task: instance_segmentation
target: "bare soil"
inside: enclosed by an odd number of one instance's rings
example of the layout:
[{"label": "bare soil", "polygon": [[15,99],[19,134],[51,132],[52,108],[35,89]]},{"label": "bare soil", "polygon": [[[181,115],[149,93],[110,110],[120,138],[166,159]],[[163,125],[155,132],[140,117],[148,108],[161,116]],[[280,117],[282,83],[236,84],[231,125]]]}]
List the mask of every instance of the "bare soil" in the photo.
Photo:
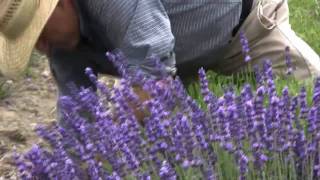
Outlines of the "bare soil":
[{"label": "bare soil", "polygon": [[55,114],[56,96],[57,92],[55,83],[48,68],[48,62],[45,56],[34,53],[32,57],[30,65],[25,76],[18,80],[14,81],[7,81],[6,87],[8,88],[8,96],[0,100],[0,180],[17,179],[17,173],[11,157],[15,147],[18,152],[24,152],[29,149],[33,144],[41,141],[34,131],[34,129],[38,123],[49,123],[55,121],[56,112]]}]

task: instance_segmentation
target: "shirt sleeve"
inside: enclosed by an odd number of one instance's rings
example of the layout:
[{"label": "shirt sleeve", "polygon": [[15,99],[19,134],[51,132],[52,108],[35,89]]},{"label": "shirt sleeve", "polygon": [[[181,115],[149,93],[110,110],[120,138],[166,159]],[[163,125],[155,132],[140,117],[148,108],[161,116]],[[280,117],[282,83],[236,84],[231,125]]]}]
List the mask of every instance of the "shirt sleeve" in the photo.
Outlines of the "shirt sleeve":
[{"label": "shirt sleeve", "polygon": [[103,17],[100,21],[105,21],[108,23],[105,27],[106,33],[113,46],[121,50],[128,59],[129,67],[132,69],[139,68],[147,74],[155,76],[160,76],[159,71],[156,72],[154,58],[149,58],[152,56],[157,56],[165,66],[165,71],[171,74],[176,74],[176,63],[174,51],[174,37],[171,30],[171,25],[167,14],[160,0],[110,0],[107,7],[108,15]]}]

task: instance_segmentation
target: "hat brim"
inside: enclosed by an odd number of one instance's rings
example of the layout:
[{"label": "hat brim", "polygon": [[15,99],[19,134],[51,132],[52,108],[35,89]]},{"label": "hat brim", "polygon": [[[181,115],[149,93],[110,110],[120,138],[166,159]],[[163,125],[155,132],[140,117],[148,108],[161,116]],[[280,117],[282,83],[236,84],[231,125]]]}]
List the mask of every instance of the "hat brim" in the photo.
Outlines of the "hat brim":
[{"label": "hat brim", "polygon": [[20,76],[26,69],[30,59],[31,54],[38,39],[46,23],[51,15],[57,4],[59,0],[40,0],[39,2],[40,4],[33,18],[28,26],[24,32],[18,37],[14,39],[7,38],[0,33],[0,73],[6,77],[14,79]]}]

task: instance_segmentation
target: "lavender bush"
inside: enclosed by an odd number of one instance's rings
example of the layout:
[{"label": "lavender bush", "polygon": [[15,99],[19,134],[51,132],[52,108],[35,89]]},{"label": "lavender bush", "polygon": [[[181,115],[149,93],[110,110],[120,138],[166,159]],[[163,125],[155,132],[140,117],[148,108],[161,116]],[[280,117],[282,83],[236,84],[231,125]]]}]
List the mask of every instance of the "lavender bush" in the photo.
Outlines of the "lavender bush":
[{"label": "lavender bush", "polygon": [[[320,179],[320,158],[319,154],[320,126],[320,78],[315,79],[311,102],[307,100],[307,89],[303,86],[298,94],[292,94],[287,86],[281,90],[277,89],[270,62],[266,61],[262,69],[255,68],[255,74],[257,78],[256,87],[249,84],[244,85],[238,93],[233,87],[224,88],[221,96],[213,93],[204,69],[199,70],[201,100],[203,107],[189,95],[178,77],[174,78],[167,76],[164,72],[161,80],[150,77],[145,78],[143,72],[129,67],[124,56],[119,52],[107,54],[108,58],[117,66],[122,78],[118,87],[109,87],[98,80],[89,67],[85,70],[87,74],[97,87],[97,93],[90,89],[78,89],[71,85],[72,95],[61,97],[59,102],[62,108],[63,125],[55,124],[50,126],[38,125],[36,132],[51,146],[47,147],[35,145],[26,154],[15,154],[15,159],[21,179],[98,179],[162,179],[167,180],[184,179]],[[138,87],[149,93],[149,98],[142,103],[133,88]],[[145,115],[141,123],[135,115],[135,111],[143,111]],[[250,60],[247,44],[244,39],[246,60]],[[161,70],[161,63],[154,64]],[[285,57],[289,65],[290,59]],[[292,67],[287,73],[292,73]],[[134,77],[131,71],[135,71]]]}]

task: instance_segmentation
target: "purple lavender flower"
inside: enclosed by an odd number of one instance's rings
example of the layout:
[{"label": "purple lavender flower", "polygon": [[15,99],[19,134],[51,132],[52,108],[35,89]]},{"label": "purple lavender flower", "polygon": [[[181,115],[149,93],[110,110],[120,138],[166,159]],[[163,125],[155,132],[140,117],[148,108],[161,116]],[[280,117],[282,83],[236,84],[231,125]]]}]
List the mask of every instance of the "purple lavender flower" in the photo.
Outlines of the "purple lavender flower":
[{"label": "purple lavender flower", "polygon": [[155,74],[159,74],[158,75],[160,79],[164,79],[170,75],[167,72],[165,65],[162,63],[160,58],[155,55],[151,55],[148,59],[149,62],[153,62],[155,63],[154,68]]},{"label": "purple lavender flower", "polygon": [[290,54],[290,47],[287,46],[285,49],[285,59],[287,67],[288,68],[286,73],[287,75],[291,75],[293,70],[292,61]]},{"label": "purple lavender flower", "polygon": [[313,105],[319,105],[320,103],[320,77],[319,77],[317,78],[316,79],[314,85],[313,94],[312,101]]},{"label": "purple lavender flower", "polygon": [[267,139],[268,144],[267,147],[269,150],[275,150],[277,149],[277,145],[274,140],[275,137],[278,137],[279,133],[280,124],[279,119],[279,99],[277,96],[273,96],[271,99],[271,100],[268,112],[267,125],[267,130],[268,134]]},{"label": "purple lavender flower", "polygon": [[315,164],[313,168],[314,174],[313,178],[316,179],[320,178],[320,159],[319,152],[318,152],[315,158]]},{"label": "purple lavender flower", "polygon": [[301,123],[296,116],[296,113],[298,105],[298,96],[295,96],[291,99],[289,111],[290,115],[289,120],[290,118],[290,121],[294,122],[298,130],[301,126]]},{"label": "purple lavender flower", "polygon": [[207,106],[208,111],[210,119],[209,120],[205,125],[208,132],[207,134],[209,137],[210,142],[212,141],[216,141],[218,138],[218,133],[217,135],[218,128],[217,126],[218,122],[216,121],[217,117],[216,111],[217,111],[216,97],[214,95],[210,90],[208,84],[208,80],[207,80],[205,72],[203,68],[202,67],[199,71],[199,73],[200,83],[202,96],[204,97],[204,101]]},{"label": "purple lavender flower", "polygon": [[263,74],[260,70],[259,66],[257,64],[253,66],[253,70],[255,77],[255,81],[257,82],[258,86],[261,86],[263,82]]},{"label": "purple lavender flower", "polygon": [[200,145],[203,151],[207,149],[210,135],[209,132],[209,128],[210,128],[208,123],[210,122],[207,117],[205,112],[201,109],[195,100],[194,100],[189,96],[187,94],[184,89],[180,89],[181,85],[179,81],[176,84],[177,93],[179,93],[180,94],[178,98],[181,101],[183,110],[184,111],[190,115],[192,123],[192,129],[195,134],[196,138]]},{"label": "purple lavender flower", "polygon": [[307,118],[308,111],[307,102],[307,98],[306,100],[307,95],[305,87],[302,87],[300,91],[299,97],[298,100],[300,106],[300,110],[299,119],[301,119],[302,120]]},{"label": "purple lavender flower", "polygon": [[265,110],[263,106],[265,89],[264,86],[262,86],[257,89],[257,93],[254,102],[254,106],[255,118],[254,127],[255,131],[259,134],[259,137],[262,141],[265,137],[266,133],[265,116]]},{"label": "purple lavender flower", "polygon": [[232,143],[231,142],[230,124],[230,122],[228,121],[225,108],[223,106],[219,106],[218,110],[217,111],[218,117],[218,121],[220,125],[220,142],[222,147],[229,152],[233,152],[234,151],[234,147]]},{"label": "purple lavender flower", "polygon": [[247,100],[245,103],[245,114],[247,121],[247,126],[245,127],[247,132],[247,136],[249,137],[253,136],[254,130],[255,130],[254,127],[254,117],[255,113],[254,110],[254,106],[252,100]]},{"label": "purple lavender flower", "polygon": [[199,74],[200,82],[201,89],[200,89],[202,94],[204,98],[204,102],[208,105],[211,105],[209,104],[214,103],[214,96],[212,92],[210,91],[209,87],[209,83],[206,76],[205,72],[203,68],[201,68],[198,73]]},{"label": "purple lavender flower", "polygon": [[234,118],[235,126],[241,127],[235,131],[238,133],[239,137],[237,139],[241,140],[245,140],[244,139],[249,136],[247,136],[246,129],[242,127],[247,127],[248,125],[248,119],[246,119],[245,110],[245,101],[242,97],[241,95],[239,96],[237,96],[235,102],[235,106],[236,112],[233,117]]},{"label": "purple lavender flower", "polygon": [[125,157],[127,162],[128,167],[130,171],[135,171],[139,167],[140,163],[136,158],[129,148],[126,144],[122,144],[121,143],[120,148],[124,154]]},{"label": "purple lavender flower", "polygon": [[177,179],[177,176],[175,171],[174,170],[167,161],[163,161],[160,169],[159,174],[161,180],[173,180]]},{"label": "purple lavender flower", "polygon": [[87,67],[85,70],[85,73],[93,83],[97,82],[97,78],[92,69],[92,68]]},{"label": "purple lavender flower", "polygon": [[266,81],[268,89],[266,90],[268,90],[269,98],[271,98],[271,97],[276,95],[276,89],[275,84],[273,79],[267,79],[267,83]]},{"label": "purple lavender flower", "polygon": [[240,32],[240,42],[242,46],[242,51],[245,57],[245,62],[249,62],[251,60],[251,56],[249,54],[250,51],[249,44],[248,40],[245,35],[244,32]]},{"label": "purple lavender flower", "polygon": [[50,131],[50,129],[43,125],[39,125],[36,127],[36,131],[38,135],[49,142],[52,147],[58,147],[59,145],[59,138],[60,138],[58,133],[55,131]]},{"label": "purple lavender flower", "polygon": [[129,66],[125,59],[126,59],[123,53],[118,49],[117,49],[112,52],[107,52],[106,54],[106,58],[107,56],[108,60],[112,62],[113,64],[117,69],[119,74],[124,78],[129,79],[130,75],[129,70]]},{"label": "purple lavender flower", "polygon": [[208,180],[213,180],[217,179],[214,169],[214,167],[210,164],[206,167],[201,167],[201,170],[203,175],[203,179]]},{"label": "purple lavender flower", "polygon": [[115,172],[114,172],[109,176],[108,176],[107,180],[121,180],[120,176]]},{"label": "purple lavender flower", "polygon": [[237,150],[235,154],[236,160],[237,158],[237,163],[240,174],[240,179],[246,179],[246,174],[248,171],[249,160],[248,158],[242,150]]},{"label": "purple lavender flower", "polygon": [[311,107],[310,112],[309,110],[308,121],[308,134],[312,137],[314,137],[316,133],[316,129],[317,125],[316,126],[317,116],[317,111],[316,107]]},{"label": "purple lavender flower", "polygon": [[290,99],[288,87],[285,87],[282,92],[282,96],[279,104],[280,114],[279,112],[280,123],[281,127],[279,136],[280,142],[280,144],[282,144],[281,150],[283,151],[287,151],[291,146],[291,140],[293,139],[292,134],[293,127],[293,123],[294,122],[290,121],[290,103],[291,99]]},{"label": "purple lavender flower", "polygon": [[24,161],[23,157],[15,152],[13,157],[14,159],[15,164],[17,167],[19,174],[20,179],[25,180],[32,180],[32,174],[31,170],[32,168],[32,164],[28,163]]},{"label": "purple lavender flower", "polygon": [[178,101],[177,103],[179,103],[179,106],[182,111],[186,111],[186,114],[189,110],[190,105],[188,103],[189,99],[191,99],[183,85],[182,81],[181,81],[178,76],[174,81],[173,84],[173,89],[175,93],[175,95]]},{"label": "purple lavender flower", "polygon": [[254,162],[255,166],[258,170],[262,170],[263,167],[268,158],[267,157],[263,152],[265,145],[267,142],[267,131],[265,123],[265,110],[263,107],[263,102],[264,98],[265,90],[264,86],[260,86],[257,90],[256,96],[254,102],[254,110],[255,114],[254,119],[254,126],[252,134],[250,138],[251,138],[251,147],[254,157]]},{"label": "purple lavender flower", "polygon": [[305,162],[306,164],[305,158],[307,155],[307,149],[306,144],[307,146],[307,141],[304,134],[304,130],[302,129],[295,129],[293,134],[294,134],[293,140],[294,138],[293,145],[293,151],[295,155],[296,159],[296,161],[295,165],[297,170],[296,170],[298,175],[302,175],[302,174],[304,170]]},{"label": "purple lavender flower", "polygon": [[272,64],[271,60],[267,59],[265,59],[263,65],[263,70],[265,81],[266,83],[267,79],[273,79]]},{"label": "purple lavender flower", "polygon": [[173,151],[175,154],[175,161],[179,163],[182,162],[183,159],[186,159],[187,155],[187,152],[185,147],[184,146],[183,140],[183,136],[181,132],[178,130],[180,129],[178,121],[182,118],[183,115],[179,113],[178,113],[174,119],[173,117],[173,122],[172,137],[172,141],[174,145]]},{"label": "purple lavender flower", "polygon": [[257,168],[259,170],[261,170],[265,164],[268,160],[268,157],[264,154],[259,151],[257,151],[253,153],[255,157],[255,162],[254,160],[255,168]]},{"label": "purple lavender flower", "polygon": [[243,112],[239,111],[240,106],[239,103],[237,105],[235,101],[233,104],[227,107],[228,116],[226,117],[228,118],[231,125],[230,129],[231,135],[232,136],[234,137],[235,142],[240,146],[242,145],[240,143],[242,139],[243,141],[244,136],[245,136],[243,131],[241,127],[242,125],[242,120],[241,122],[242,117],[240,117],[240,113],[242,113]]},{"label": "purple lavender flower", "polygon": [[[187,159],[190,163],[191,162],[194,160],[193,150],[194,151],[198,144],[194,141],[194,136],[191,131],[191,127],[186,116],[181,115],[181,119],[179,121],[179,127],[178,125],[179,130],[182,134],[185,144],[186,151],[187,155]],[[189,166],[184,166],[187,167]]]},{"label": "purple lavender flower", "polygon": [[242,95],[243,102],[250,100],[253,98],[252,88],[251,88],[250,84],[245,84],[241,92],[241,97]]}]

